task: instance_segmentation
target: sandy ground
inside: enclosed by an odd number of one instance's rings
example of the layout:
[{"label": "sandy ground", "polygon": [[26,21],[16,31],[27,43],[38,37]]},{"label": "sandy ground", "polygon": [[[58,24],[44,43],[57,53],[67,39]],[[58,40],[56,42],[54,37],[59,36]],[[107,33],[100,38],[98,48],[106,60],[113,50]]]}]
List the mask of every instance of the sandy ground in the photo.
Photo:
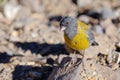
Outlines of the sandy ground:
[{"label": "sandy ground", "polygon": [[[59,65],[54,62],[59,62],[60,57],[63,56],[69,55],[66,51],[64,47],[64,45],[63,32],[59,31],[59,21],[65,16],[70,16],[75,17],[89,25],[89,27],[93,32],[96,40],[99,44],[99,46],[93,47],[86,49],[85,54],[85,68],[87,72],[87,77],[89,77],[89,80],[120,80],[120,75],[119,77],[120,71],[119,65],[120,61],[120,0],[8,0],[1,0],[0,3],[0,80],[46,80],[53,70],[55,65]],[[83,75],[81,74],[81,76],[85,76]],[[86,80],[86,78],[82,79]]]}]

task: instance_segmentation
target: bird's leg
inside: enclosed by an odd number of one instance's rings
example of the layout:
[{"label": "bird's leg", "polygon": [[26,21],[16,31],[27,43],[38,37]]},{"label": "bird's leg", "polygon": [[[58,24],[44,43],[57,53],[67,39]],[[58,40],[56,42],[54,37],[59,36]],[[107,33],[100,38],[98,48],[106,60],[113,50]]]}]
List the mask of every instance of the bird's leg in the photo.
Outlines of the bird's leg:
[{"label": "bird's leg", "polygon": [[77,53],[75,49],[73,53],[75,55]]},{"label": "bird's leg", "polygon": [[[82,56],[82,64],[83,70],[85,74],[86,75],[87,75],[87,74],[84,63],[84,58],[85,50],[83,50],[81,54]],[[87,78],[87,80],[89,80],[87,76],[86,76]]]},{"label": "bird's leg", "polygon": [[[73,53],[74,58],[72,58],[76,60],[72,60],[75,61],[77,60],[76,52],[77,53],[75,49]],[[76,62],[72,62],[74,63]]]},{"label": "bird's leg", "polygon": [[85,51],[86,50],[82,51],[81,56],[82,54],[82,65],[85,71],[84,64],[84,55]]},{"label": "bird's leg", "polygon": [[82,65],[85,70],[84,65],[84,56],[85,50],[83,50],[82,52],[81,50],[82,61]]}]

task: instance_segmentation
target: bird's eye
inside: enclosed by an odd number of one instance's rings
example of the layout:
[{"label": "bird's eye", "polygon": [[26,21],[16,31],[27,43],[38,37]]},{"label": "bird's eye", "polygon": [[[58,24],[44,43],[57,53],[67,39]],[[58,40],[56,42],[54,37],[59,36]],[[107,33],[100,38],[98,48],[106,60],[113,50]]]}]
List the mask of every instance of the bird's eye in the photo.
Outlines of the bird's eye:
[{"label": "bird's eye", "polygon": [[70,22],[66,22],[67,26],[69,23]]}]

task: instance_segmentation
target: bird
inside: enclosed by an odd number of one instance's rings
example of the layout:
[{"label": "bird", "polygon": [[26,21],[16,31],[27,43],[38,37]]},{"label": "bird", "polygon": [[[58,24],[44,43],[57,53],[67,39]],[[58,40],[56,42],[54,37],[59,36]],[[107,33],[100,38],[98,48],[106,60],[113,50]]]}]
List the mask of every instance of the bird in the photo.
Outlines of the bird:
[{"label": "bird", "polygon": [[75,51],[75,53],[80,52],[80,53],[83,57],[85,50],[86,49],[92,45],[95,46],[99,44],[95,41],[95,40],[94,36],[92,32],[89,28],[88,25],[87,25],[83,22],[82,22],[79,20],[73,17],[65,16],[65,17],[61,19],[60,24],[60,30],[63,31],[64,31],[65,48],[66,48],[68,52],[74,53]]}]

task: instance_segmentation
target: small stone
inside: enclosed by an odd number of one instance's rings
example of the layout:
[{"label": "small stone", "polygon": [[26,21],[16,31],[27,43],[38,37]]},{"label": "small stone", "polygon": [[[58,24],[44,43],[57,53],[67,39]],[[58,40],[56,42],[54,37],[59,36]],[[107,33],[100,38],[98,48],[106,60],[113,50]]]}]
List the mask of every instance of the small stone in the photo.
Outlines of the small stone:
[{"label": "small stone", "polygon": [[40,36],[36,33],[31,33],[31,37],[34,38],[38,37]]},{"label": "small stone", "polygon": [[94,76],[98,74],[97,73],[95,70],[93,73]]},{"label": "small stone", "polygon": [[19,11],[21,6],[20,5],[16,5],[11,3],[7,3],[6,5],[5,3],[4,12],[4,13],[7,19],[8,17],[9,20],[13,20],[16,16],[18,12]]},{"label": "small stone", "polygon": [[27,65],[35,65],[35,62],[27,62]]},{"label": "small stone", "polygon": [[7,40],[1,40],[1,44],[5,45],[8,44]]},{"label": "small stone", "polygon": [[109,55],[108,53],[107,62],[108,62],[108,66],[112,68],[114,70],[118,69],[119,68],[120,58],[120,53],[115,51],[112,51]]},{"label": "small stone", "polygon": [[110,19],[115,17],[115,13],[112,9],[108,7],[104,7],[101,12],[104,19],[110,18]]},{"label": "small stone", "polygon": [[8,46],[8,48],[12,50],[13,49],[15,49],[15,47],[13,43],[9,43]]},{"label": "small stone", "polygon": [[112,70],[115,70],[119,68],[119,65],[117,64],[115,64],[112,66]]},{"label": "small stone", "polygon": [[54,60],[55,60],[59,57],[56,55],[50,55],[48,56]]},{"label": "small stone", "polygon": [[107,59],[107,55],[105,55],[101,53],[99,53],[98,56],[98,62],[100,62],[100,64],[106,66],[107,65],[106,61]]},{"label": "small stone", "polygon": [[77,0],[77,3],[79,7],[85,7],[87,5],[91,4],[93,0]]},{"label": "small stone", "polygon": [[104,32],[104,31],[103,27],[99,25],[95,25],[94,27],[94,31],[99,34],[103,34]]},{"label": "small stone", "polygon": [[30,50],[28,50],[25,52],[25,56],[30,56],[32,54]]},{"label": "small stone", "polygon": [[19,41],[20,40],[19,33],[20,35],[19,31],[14,30],[11,32],[10,39],[12,41]]},{"label": "small stone", "polygon": [[12,34],[10,35],[17,37],[19,35],[18,31],[14,31],[16,30],[12,31]]},{"label": "small stone", "polygon": [[19,29],[21,28],[25,26],[24,25],[23,23],[19,21],[20,22],[14,22],[12,26],[14,27],[12,28]]},{"label": "small stone", "polygon": [[79,18],[80,20],[86,23],[89,23],[90,21],[90,17],[85,15],[81,15]]}]

